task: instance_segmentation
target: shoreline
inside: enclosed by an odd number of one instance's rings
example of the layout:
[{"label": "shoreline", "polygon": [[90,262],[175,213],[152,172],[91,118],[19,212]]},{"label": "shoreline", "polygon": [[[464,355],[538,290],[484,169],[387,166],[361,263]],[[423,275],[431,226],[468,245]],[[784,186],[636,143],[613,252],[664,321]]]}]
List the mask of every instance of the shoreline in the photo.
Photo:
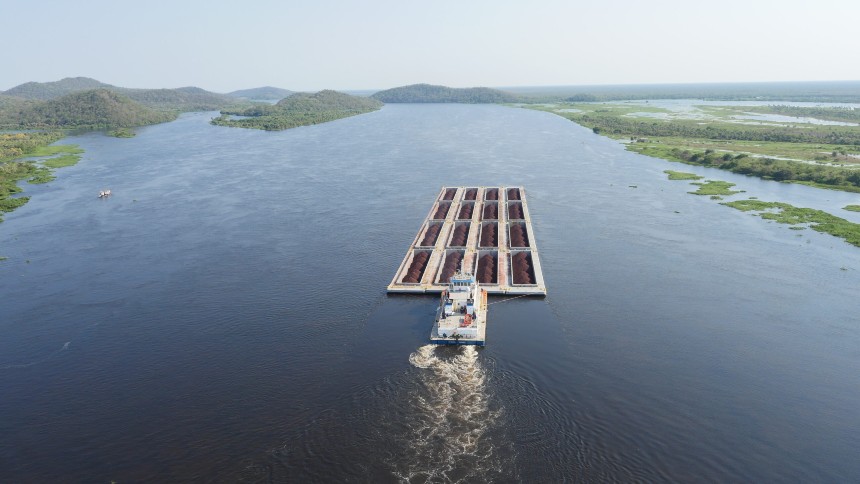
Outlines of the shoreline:
[{"label": "shoreline", "polygon": [[77,164],[84,150],[75,144],[53,144],[66,138],[67,133],[63,132],[41,132],[5,134],[0,135],[0,146],[3,154],[7,154],[0,163],[0,223],[3,223],[3,214],[10,213],[29,202],[30,196],[15,196],[24,192],[24,188],[19,185],[24,179],[31,184],[42,184],[55,180],[55,170]]}]

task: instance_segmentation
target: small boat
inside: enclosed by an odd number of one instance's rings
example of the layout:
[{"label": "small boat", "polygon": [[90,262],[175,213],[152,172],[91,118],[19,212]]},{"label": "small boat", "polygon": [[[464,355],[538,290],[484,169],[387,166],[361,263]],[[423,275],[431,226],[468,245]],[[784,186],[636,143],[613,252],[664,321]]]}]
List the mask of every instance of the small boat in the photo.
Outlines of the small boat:
[{"label": "small boat", "polygon": [[447,345],[471,345],[484,346],[485,342],[487,307],[487,291],[481,288],[475,278],[471,273],[458,270],[450,279],[448,287],[442,294],[430,338],[432,344]]},{"label": "small boat", "polygon": [[105,189],[107,190],[101,190],[99,193],[98,198],[105,198],[111,196],[112,194],[110,189]]}]

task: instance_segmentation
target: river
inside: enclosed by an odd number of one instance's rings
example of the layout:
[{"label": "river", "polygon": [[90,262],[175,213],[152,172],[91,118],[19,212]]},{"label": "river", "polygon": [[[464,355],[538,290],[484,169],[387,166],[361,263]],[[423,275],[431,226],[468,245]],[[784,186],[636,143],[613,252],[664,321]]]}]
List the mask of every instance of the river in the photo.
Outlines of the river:
[{"label": "river", "polygon": [[[185,114],[174,122],[139,129],[136,138],[118,139],[92,133],[66,139],[86,149],[82,161],[45,186],[25,186],[31,200],[0,225],[0,307],[0,482],[179,482],[356,482],[789,481],[860,481],[860,311],[860,249],[812,230],[795,231],[690,194],[688,182],[668,181],[663,169],[689,171],[736,183],[746,196],[819,208],[860,223],[860,215],[840,210],[858,195],[764,181],[707,168],[680,165],[624,151],[624,146],[550,113],[497,106],[447,105],[387,105],[380,112],[275,133],[210,126],[211,113]],[[548,291],[547,298],[522,298],[490,306],[486,348],[427,347],[436,298],[385,294],[385,290],[441,185],[524,185]],[[95,198],[102,188],[113,189],[111,199]]]}]

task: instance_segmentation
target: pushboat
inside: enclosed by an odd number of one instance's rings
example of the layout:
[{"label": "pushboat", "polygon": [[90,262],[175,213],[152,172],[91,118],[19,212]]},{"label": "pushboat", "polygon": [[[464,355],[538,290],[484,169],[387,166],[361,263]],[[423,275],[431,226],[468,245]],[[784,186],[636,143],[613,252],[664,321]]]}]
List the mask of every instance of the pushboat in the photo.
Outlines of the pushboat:
[{"label": "pushboat", "polygon": [[430,337],[431,343],[441,345],[470,345],[485,346],[487,308],[487,291],[481,288],[474,275],[461,269],[451,276],[447,289],[442,292],[433,327]]}]

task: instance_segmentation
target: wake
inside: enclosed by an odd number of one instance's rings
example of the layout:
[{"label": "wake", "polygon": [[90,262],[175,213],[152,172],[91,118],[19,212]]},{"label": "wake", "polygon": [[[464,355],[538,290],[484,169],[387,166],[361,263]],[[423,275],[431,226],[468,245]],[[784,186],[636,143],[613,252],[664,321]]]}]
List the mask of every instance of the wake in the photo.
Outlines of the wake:
[{"label": "wake", "polygon": [[39,364],[46,362],[56,357],[69,348],[71,341],[68,341],[58,350],[42,358],[32,361],[28,363],[18,364],[9,364],[0,366],[0,370],[4,370],[26,368]]},{"label": "wake", "polygon": [[422,370],[418,377],[418,386],[410,396],[406,422],[407,433],[402,451],[407,454],[399,457],[395,475],[403,482],[449,482],[485,480],[502,467],[491,439],[486,438],[486,433],[492,430],[502,411],[490,409],[486,383],[487,373],[478,360],[478,352],[474,346],[465,346],[441,348],[435,345],[425,345],[411,354],[409,360],[413,367]]}]

